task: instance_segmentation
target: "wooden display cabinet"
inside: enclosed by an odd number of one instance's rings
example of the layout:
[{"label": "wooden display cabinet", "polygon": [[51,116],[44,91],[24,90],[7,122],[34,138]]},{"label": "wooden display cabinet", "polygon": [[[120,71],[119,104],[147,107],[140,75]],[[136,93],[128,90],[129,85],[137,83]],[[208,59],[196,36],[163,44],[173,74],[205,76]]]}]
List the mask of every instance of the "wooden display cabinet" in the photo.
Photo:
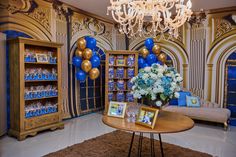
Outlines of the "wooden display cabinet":
[{"label": "wooden display cabinet", "polygon": [[[61,84],[61,48],[62,44],[43,41],[39,41],[31,39],[23,38],[16,38],[8,41],[9,45],[10,53],[9,57],[10,71],[10,128],[8,133],[12,136],[17,137],[18,140],[24,140],[28,136],[34,136],[40,131],[48,129],[53,130],[58,128],[63,129],[65,125],[62,123],[62,119]],[[26,72],[28,68],[29,70],[36,69],[40,69],[48,71],[53,70],[57,72],[53,75],[48,73],[43,78],[38,76],[37,79],[26,80]],[[54,91],[54,95],[50,94],[49,90],[36,90],[41,92],[39,94],[35,91],[30,92],[33,93],[38,94],[37,97],[26,99],[25,93],[27,88],[38,88],[40,85],[43,89],[51,85],[55,88]],[[34,59],[34,61],[28,61],[25,56],[26,55],[26,51],[30,51],[33,55],[37,54],[47,56],[47,59],[54,58],[54,62],[39,62]],[[38,108],[33,108],[36,103],[36,102],[41,105],[36,107]],[[50,57],[47,55],[50,51]],[[32,108],[30,110],[26,109],[30,107]],[[50,79],[48,79],[50,75]]]},{"label": "wooden display cabinet", "polygon": [[[134,75],[135,77],[138,73],[138,51],[130,51],[124,50],[120,50],[118,51],[106,51],[106,65],[105,90],[105,114],[107,113],[109,105],[109,101],[108,94],[110,92],[114,93],[114,95],[118,93],[119,91],[124,92],[125,95],[125,97],[127,92],[131,92],[130,88],[128,91],[127,87],[123,90],[119,90],[115,89],[113,90],[109,90],[108,84],[110,79],[117,83],[119,79],[120,80],[124,80],[124,81],[126,85],[124,86],[127,86],[127,82],[132,78],[128,78],[127,75],[127,69],[129,68],[133,68],[134,70]],[[117,68],[124,68],[124,77],[122,78],[115,78],[117,77],[111,78],[109,76],[109,67],[114,68],[115,73],[113,74],[116,75]],[[133,55],[134,57],[134,64],[131,66],[127,65],[127,59],[129,55]],[[117,56],[123,56],[125,61],[123,65],[117,65]],[[109,63],[109,59],[111,56],[115,57],[114,65],[110,65]],[[117,101],[116,98],[112,101]],[[137,102],[135,99],[134,102]]]}]

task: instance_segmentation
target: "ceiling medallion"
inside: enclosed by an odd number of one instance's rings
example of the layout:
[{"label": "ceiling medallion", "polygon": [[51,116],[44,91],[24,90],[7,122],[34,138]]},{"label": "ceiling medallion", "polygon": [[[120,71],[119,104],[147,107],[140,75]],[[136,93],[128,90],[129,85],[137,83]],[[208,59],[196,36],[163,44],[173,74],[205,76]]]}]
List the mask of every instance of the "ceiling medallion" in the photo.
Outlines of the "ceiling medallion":
[{"label": "ceiling medallion", "polygon": [[189,20],[192,14],[191,8],[192,6],[191,0],[188,0],[185,5],[185,0],[110,0],[111,5],[107,9],[107,13],[111,12],[113,18],[119,25],[119,31],[125,34],[129,37],[133,37],[138,35],[141,37],[145,37],[149,36],[156,37],[157,34],[164,35],[164,33],[168,32],[169,36],[177,38],[178,36],[178,28],[184,24],[185,22]]}]

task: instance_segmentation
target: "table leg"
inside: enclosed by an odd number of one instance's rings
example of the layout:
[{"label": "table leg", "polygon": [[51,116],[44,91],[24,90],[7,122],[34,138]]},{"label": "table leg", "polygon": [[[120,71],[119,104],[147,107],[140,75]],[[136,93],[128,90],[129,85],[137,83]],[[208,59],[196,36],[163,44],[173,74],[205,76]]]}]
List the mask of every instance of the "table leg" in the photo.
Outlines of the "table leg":
[{"label": "table leg", "polygon": [[159,139],[161,152],[161,157],[164,157],[164,153],[162,143],[161,134],[157,134],[159,135]]},{"label": "table leg", "polygon": [[152,133],[150,133],[150,137],[151,151],[151,157],[155,157],[155,153],[154,144],[154,134]]},{"label": "table leg", "polygon": [[135,132],[133,132],[131,141],[129,151],[128,157],[130,157],[131,156],[131,152],[134,138],[135,134]]},{"label": "table leg", "polygon": [[138,150],[138,157],[141,157],[142,147],[143,133],[140,133],[139,139]]}]

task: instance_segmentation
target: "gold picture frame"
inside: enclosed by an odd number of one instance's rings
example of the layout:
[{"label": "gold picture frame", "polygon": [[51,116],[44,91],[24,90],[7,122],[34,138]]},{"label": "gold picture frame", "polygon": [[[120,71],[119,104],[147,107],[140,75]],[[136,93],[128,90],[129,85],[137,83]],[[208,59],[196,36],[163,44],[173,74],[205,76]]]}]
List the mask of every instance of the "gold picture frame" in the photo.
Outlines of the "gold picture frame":
[{"label": "gold picture frame", "polygon": [[107,115],[110,116],[114,117],[123,118],[125,117],[126,107],[127,109],[127,103],[123,102],[118,102],[112,101],[109,103],[109,107]]},{"label": "gold picture frame", "polygon": [[46,54],[36,54],[36,59],[38,63],[48,63],[49,62],[48,57]]},{"label": "gold picture frame", "polygon": [[135,123],[139,125],[141,125],[152,128],[152,130],[155,126],[156,121],[158,113],[159,113],[159,109],[148,107],[143,106],[141,107],[140,107],[138,115],[136,119],[136,122]]}]

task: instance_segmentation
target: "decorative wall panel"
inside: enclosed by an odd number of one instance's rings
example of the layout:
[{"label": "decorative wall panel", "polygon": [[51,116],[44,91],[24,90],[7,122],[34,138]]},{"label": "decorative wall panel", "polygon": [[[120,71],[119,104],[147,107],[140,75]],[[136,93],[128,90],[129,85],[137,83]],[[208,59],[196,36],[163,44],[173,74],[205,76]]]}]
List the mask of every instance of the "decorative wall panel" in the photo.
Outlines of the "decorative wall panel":
[{"label": "decorative wall panel", "polygon": [[189,90],[191,91],[195,94],[202,98],[204,98],[204,83],[205,59],[205,40],[206,36],[204,27],[197,28],[193,27],[192,27],[190,31],[190,39],[191,37],[190,43],[189,62]]}]

